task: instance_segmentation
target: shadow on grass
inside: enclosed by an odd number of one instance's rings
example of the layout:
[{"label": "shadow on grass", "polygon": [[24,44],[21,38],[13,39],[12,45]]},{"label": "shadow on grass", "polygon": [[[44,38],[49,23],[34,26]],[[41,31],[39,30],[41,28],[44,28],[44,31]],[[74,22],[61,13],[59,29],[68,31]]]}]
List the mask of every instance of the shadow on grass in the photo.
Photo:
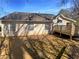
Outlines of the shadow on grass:
[{"label": "shadow on grass", "polygon": [[[9,37],[9,39],[10,41],[9,42],[10,42],[10,57],[11,59],[24,59],[24,51],[23,51],[24,48],[25,52],[27,52],[32,57],[32,59],[45,59],[46,57],[47,59],[52,59],[48,55],[52,55],[56,57],[56,59],[58,58],[58,59],[61,59],[61,57],[63,54],[65,50],[66,47],[62,47],[58,49],[57,47],[53,44],[53,42],[51,42],[51,40],[48,39],[47,36],[43,36],[43,38],[40,40],[40,38],[38,36],[37,39],[33,39],[28,37],[28,36],[26,40],[23,40],[23,38],[20,38],[20,37]],[[72,46],[71,51],[72,52],[71,55],[68,55],[69,56],[69,59],[71,58],[73,58],[73,55],[76,58],[76,56],[74,55],[76,53],[76,50],[77,50],[77,52],[78,52],[78,50],[79,48],[77,46]],[[50,50],[51,49],[51,52],[49,52],[49,50],[47,50],[47,48],[44,47],[44,45],[47,47],[49,46],[51,46]],[[47,41],[49,43],[49,45],[47,45]],[[53,52],[57,52],[57,53],[53,53]],[[60,44],[57,42],[57,44]],[[55,51],[53,51],[54,49]],[[45,39],[45,40],[42,39]],[[76,48],[74,49],[74,48]],[[42,41],[41,40],[42,40]],[[46,41],[45,41],[46,40]],[[40,52],[39,51],[40,51]],[[63,51],[63,52],[62,51]],[[48,53],[48,54],[47,54]],[[78,53],[77,53],[78,54]],[[78,57],[77,57],[78,58]],[[26,59],[27,59],[27,58]]]},{"label": "shadow on grass", "polygon": [[78,47],[74,45],[72,45],[71,48],[71,54],[70,54],[68,59],[79,59],[79,47]]},{"label": "shadow on grass", "polygon": [[70,39],[70,36],[63,34],[62,33],[60,37],[60,33],[56,32],[54,32],[53,35],[55,35],[57,37],[64,39]]},{"label": "shadow on grass", "polygon": [[[26,44],[24,44],[23,40],[17,37],[12,37],[14,38],[10,37],[9,40],[10,38],[10,53],[11,59],[24,59],[24,58],[23,54],[24,56],[23,47],[25,51],[29,53],[29,54],[32,58],[33,59],[43,59],[43,58],[39,56],[36,50],[33,45],[33,44],[30,40],[30,39],[27,40],[30,45],[30,47],[27,47]],[[26,57],[26,59],[27,59],[27,58]]]}]

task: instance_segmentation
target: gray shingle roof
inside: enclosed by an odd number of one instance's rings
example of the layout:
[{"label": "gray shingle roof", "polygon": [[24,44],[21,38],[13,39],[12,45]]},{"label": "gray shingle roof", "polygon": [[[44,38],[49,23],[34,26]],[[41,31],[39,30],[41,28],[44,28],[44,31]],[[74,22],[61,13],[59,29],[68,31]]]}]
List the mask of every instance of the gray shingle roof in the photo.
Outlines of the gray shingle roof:
[{"label": "gray shingle roof", "polygon": [[[1,18],[0,18],[0,20],[35,20],[36,21],[36,20],[39,20],[40,21],[41,19],[39,19],[40,17],[45,18],[46,21],[47,19],[51,20],[53,18],[54,15],[53,14],[41,14],[41,13],[25,13],[25,12],[15,12]],[[35,17],[38,17],[38,19],[35,19]],[[33,19],[34,18],[34,19]]]},{"label": "gray shingle roof", "polygon": [[62,9],[57,16],[61,14],[63,14],[65,17],[75,20],[77,25],[79,26],[79,14],[78,16],[75,12],[75,14],[70,12],[71,11],[67,10]]}]

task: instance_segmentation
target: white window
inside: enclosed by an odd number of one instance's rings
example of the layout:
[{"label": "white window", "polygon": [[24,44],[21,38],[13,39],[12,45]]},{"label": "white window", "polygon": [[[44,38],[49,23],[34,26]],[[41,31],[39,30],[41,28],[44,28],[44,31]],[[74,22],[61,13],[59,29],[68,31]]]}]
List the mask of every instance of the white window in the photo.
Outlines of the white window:
[{"label": "white window", "polygon": [[29,24],[28,26],[28,30],[34,30],[34,24]]},{"label": "white window", "polygon": [[16,27],[16,24],[10,24],[10,31],[15,31]]},{"label": "white window", "polygon": [[5,24],[4,27],[5,31],[8,31],[9,29],[8,24]]},{"label": "white window", "polygon": [[62,20],[58,20],[57,23],[62,23]]},{"label": "white window", "polygon": [[45,30],[49,30],[50,28],[51,27],[47,24],[45,24]]},{"label": "white window", "polygon": [[5,24],[4,27],[4,33],[7,34],[9,33],[9,24]]}]

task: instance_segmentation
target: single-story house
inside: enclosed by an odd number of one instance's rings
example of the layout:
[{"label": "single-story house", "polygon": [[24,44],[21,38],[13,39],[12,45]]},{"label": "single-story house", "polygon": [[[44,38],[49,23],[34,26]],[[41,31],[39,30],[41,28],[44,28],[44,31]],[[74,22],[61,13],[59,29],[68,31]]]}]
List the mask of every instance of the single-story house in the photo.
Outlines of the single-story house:
[{"label": "single-story house", "polygon": [[76,20],[73,18],[72,19],[70,14],[69,16],[70,13],[68,11],[69,14],[66,13],[68,12],[62,13],[61,12],[56,16],[55,16],[53,20],[54,24],[53,27],[54,25],[53,30],[54,32],[58,32],[63,34],[75,36],[79,36],[79,25],[78,25]]},{"label": "single-story house", "polygon": [[0,36],[16,36],[14,35],[19,36],[33,35],[46,35],[50,33],[51,33],[52,29],[52,24],[51,26],[52,22],[53,16],[52,14],[46,14],[32,13],[31,13],[17,12],[13,12],[15,13],[12,13],[8,15],[1,18],[0,19]]}]

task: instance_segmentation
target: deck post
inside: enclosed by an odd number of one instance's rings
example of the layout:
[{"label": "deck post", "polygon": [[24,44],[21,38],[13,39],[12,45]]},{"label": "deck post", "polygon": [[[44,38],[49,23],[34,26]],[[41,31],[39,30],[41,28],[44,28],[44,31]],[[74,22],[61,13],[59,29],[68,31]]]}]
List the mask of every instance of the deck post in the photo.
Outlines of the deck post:
[{"label": "deck post", "polygon": [[62,28],[62,24],[60,27],[60,38],[61,36]]},{"label": "deck post", "polygon": [[72,40],[72,23],[70,23],[70,40]]},{"label": "deck post", "polygon": [[53,29],[54,29],[53,25],[54,23],[52,21],[51,26],[51,31],[53,35],[54,31]]}]

